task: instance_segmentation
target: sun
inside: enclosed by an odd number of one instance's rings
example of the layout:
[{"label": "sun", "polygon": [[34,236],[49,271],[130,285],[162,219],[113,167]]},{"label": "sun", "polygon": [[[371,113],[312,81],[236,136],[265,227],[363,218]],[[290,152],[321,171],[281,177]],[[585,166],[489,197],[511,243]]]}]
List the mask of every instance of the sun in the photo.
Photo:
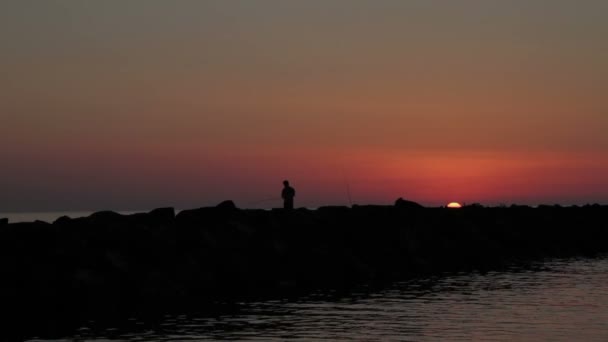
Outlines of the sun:
[{"label": "sun", "polygon": [[451,202],[446,206],[449,208],[462,208],[462,205],[460,203],[456,202]]}]

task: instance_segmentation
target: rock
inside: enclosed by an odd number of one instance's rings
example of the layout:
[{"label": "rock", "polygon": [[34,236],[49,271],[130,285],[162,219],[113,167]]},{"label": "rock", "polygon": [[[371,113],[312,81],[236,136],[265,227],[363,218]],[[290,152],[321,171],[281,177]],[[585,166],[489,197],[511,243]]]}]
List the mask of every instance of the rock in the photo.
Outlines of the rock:
[{"label": "rock", "polygon": [[[349,207],[345,206],[322,206],[317,209],[318,211],[337,212],[347,212],[351,209]],[[353,205],[354,207],[358,207],[358,205]]]},{"label": "rock", "polygon": [[96,212],[90,215],[89,218],[102,221],[112,221],[120,219],[124,217],[124,216],[118,213],[111,211],[99,211],[101,212]]},{"label": "rock", "polygon": [[59,224],[59,225],[64,224],[72,220],[71,219],[69,216],[65,216],[65,215],[56,219],[53,223],[54,225]]},{"label": "rock", "polygon": [[423,208],[423,206],[417,203],[412,201],[406,200],[400,197],[400,198],[396,200],[394,205],[396,208],[405,209],[419,209]]},{"label": "rock", "polygon": [[237,209],[236,205],[235,204],[232,200],[226,200],[217,205],[216,208],[220,209],[229,210],[233,210]]},{"label": "rock", "polygon": [[9,221],[9,219],[7,218],[1,218],[0,221],[0,226],[3,225],[7,225]]},{"label": "rock", "polygon": [[174,208],[170,207],[165,207],[167,208],[158,208],[153,210],[149,212],[149,216],[151,216],[154,220],[164,222],[169,222],[175,219],[175,212]]}]

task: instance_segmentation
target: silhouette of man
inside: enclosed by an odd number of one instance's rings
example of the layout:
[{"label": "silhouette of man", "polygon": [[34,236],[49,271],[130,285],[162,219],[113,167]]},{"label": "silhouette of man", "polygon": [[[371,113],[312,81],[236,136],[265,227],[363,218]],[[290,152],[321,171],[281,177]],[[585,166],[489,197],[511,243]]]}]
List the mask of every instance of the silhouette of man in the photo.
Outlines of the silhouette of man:
[{"label": "silhouette of man", "polygon": [[289,181],[285,180],[283,183],[284,187],[282,191],[281,197],[283,198],[284,204],[284,209],[288,209],[290,210],[294,208],[294,202],[293,200],[295,196],[295,189],[289,185]]}]

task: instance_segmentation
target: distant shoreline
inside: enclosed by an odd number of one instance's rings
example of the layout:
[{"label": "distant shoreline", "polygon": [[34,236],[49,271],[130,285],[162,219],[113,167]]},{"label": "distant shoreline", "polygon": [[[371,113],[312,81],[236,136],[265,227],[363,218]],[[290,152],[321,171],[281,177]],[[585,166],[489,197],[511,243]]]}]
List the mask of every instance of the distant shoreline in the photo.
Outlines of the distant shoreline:
[{"label": "distant shoreline", "polygon": [[[0,212],[0,218],[8,218],[10,223],[20,223],[40,221],[51,223],[63,216],[67,216],[71,218],[78,218],[87,217],[98,211],[35,211],[33,212]],[[118,214],[127,215],[138,213],[143,213],[148,211],[143,210],[141,211],[117,211]]]}]

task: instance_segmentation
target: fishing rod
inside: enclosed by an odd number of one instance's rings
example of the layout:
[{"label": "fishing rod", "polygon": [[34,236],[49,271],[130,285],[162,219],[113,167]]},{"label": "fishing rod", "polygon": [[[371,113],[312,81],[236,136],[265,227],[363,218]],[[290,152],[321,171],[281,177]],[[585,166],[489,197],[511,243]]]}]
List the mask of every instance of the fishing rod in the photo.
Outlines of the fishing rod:
[{"label": "fishing rod", "polygon": [[349,201],[349,205],[352,207],[353,204],[352,199],[350,185],[349,180],[347,176],[344,168],[342,168],[342,172],[344,181],[346,185],[346,189],[347,195]]},{"label": "fishing rod", "polygon": [[348,180],[346,180],[346,183],[347,193],[349,201],[349,205],[352,207],[353,204],[351,194],[350,186]]}]

